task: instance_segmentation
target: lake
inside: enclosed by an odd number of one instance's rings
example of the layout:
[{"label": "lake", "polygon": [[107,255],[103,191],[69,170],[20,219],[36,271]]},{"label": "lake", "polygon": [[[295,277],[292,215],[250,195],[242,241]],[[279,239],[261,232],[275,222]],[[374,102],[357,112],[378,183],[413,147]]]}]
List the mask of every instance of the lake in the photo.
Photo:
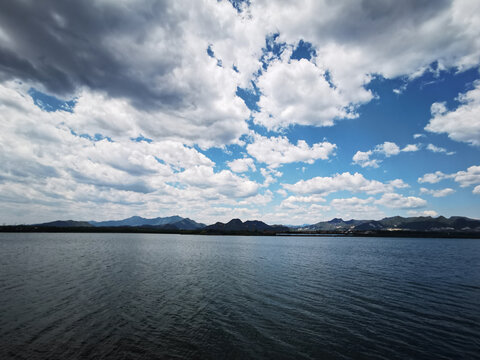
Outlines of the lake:
[{"label": "lake", "polygon": [[480,357],[480,240],[460,239],[400,239],[396,238],[195,236],[156,234],[92,234],[0,233],[0,359],[151,359],[160,358],[183,359],[201,358],[276,359],[471,359]]}]

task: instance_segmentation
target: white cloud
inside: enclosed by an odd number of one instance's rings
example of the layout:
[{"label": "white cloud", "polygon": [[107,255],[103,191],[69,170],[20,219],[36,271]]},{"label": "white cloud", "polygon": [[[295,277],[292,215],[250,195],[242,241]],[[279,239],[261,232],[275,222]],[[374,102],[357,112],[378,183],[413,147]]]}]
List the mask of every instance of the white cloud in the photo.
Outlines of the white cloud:
[{"label": "white cloud", "polygon": [[362,167],[371,167],[378,168],[381,161],[382,160],[376,159],[370,159],[370,157],[373,153],[373,150],[366,151],[368,152],[357,151],[354,155],[352,159],[354,164],[360,165]]},{"label": "white cloud", "polygon": [[[210,220],[215,214],[204,209],[235,209],[235,214],[262,215],[260,211],[232,204],[251,199],[264,205],[270,196],[264,189],[280,176],[273,168],[295,161],[311,163],[318,159],[331,159],[336,146],[325,141],[311,146],[303,142],[291,144],[283,136],[267,140],[266,154],[256,153],[269,168],[260,170],[266,181],[261,184],[227,170],[215,172],[213,161],[196,149],[244,143],[238,139],[249,132],[247,121],[251,112],[236,94],[238,87],[250,88],[253,80],[260,89],[260,112],[252,114],[254,121],[271,129],[280,129],[295,124],[330,126],[338,119],[357,117],[356,106],[369,102],[375,95],[365,87],[377,76],[414,78],[425,72],[453,68],[461,71],[478,65],[480,57],[479,3],[469,1],[435,2],[319,2],[303,0],[294,3],[254,1],[239,14],[228,1],[196,1],[176,2],[166,0],[153,7],[142,1],[127,6],[122,2],[95,2],[98,12],[76,11],[86,5],[76,1],[53,16],[49,4],[17,2],[1,7],[0,18],[9,17],[15,6],[22,6],[22,19],[3,20],[0,36],[7,59],[19,60],[1,68],[0,105],[0,195],[4,214],[26,219],[51,214],[92,217],[92,209],[116,217],[134,214],[157,216],[176,207],[186,215],[196,214]],[[432,119],[426,130],[448,134],[452,139],[478,145],[478,82],[474,89],[460,96],[461,106],[450,112],[442,103],[432,105]],[[389,191],[400,186],[366,179],[362,175],[345,173],[284,186],[322,193],[346,190],[371,193]],[[63,97],[77,97],[74,113],[40,111],[26,93],[30,86]],[[277,43],[287,42],[282,58],[270,60],[264,69],[261,62],[266,35],[278,33]],[[300,39],[311,42],[316,53],[311,60],[289,60],[289,55]],[[475,170],[470,169],[450,175],[463,186],[477,185]],[[396,144],[377,149],[383,156],[394,156],[399,150]],[[94,141],[73,135],[80,134],[109,136],[113,141]],[[377,167],[380,160],[360,155],[358,161]],[[141,135],[153,139],[151,143],[130,141]],[[82,34],[93,41],[76,40],[71,34]],[[295,213],[296,219],[322,204]],[[104,26],[105,17],[122,26]],[[64,54],[90,54],[81,59]],[[436,70],[428,66],[435,60],[438,65]],[[215,58],[210,57],[206,50],[210,46]],[[230,168],[241,169],[241,164]]]},{"label": "white cloud", "polygon": [[274,211],[264,214],[265,218],[268,223],[277,223],[293,225],[310,224],[325,220],[330,217],[329,212],[332,209],[328,206],[319,204],[310,204],[286,205],[275,206]]},{"label": "white cloud", "polygon": [[256,171],[256,166],[255,168],[254,160],[251,158],[242,158],[240,159],[236,159],[230,162],[227,162],[227,164],[230,168],[233,171],[239,173],[248,172],[249,170]]},{"label": "white cloud", "polygon": [[263,206],[266,205],[272,201],[274,197],[274,195],[270,190],[266,190],[263,194],[258,194],[254,196],[244,200],[236,202],[234,201],[232,202],[234,205],[254,207],[259,205]]},{"label": "white cloud", "polygon": [[449,176],[440,171],[436,171],[435,173],[428,173],[418,178],[418,182],[421,183],[437,183],[442,180],[448,178]]},{"label": "white cloud", "polygon": [[377,154],[382,155],[386,157],[390,157],[394,155],[397,155],[401,152],[414,152],[419,150],[419,146],[414,144],[407,145],[402,149],[396,144],[393,142],[388,142],[388,141],[378,145],[372,150],[369,150],[365,152],[361,151],[356,152],[352,159],[354,164],[359,165],[362,167],[371,167],[378,168],[382,160],[380,159],[372,159],[371,156]]},{"label": "white cloud", "polygon": [[[143,1],[125,7],[123,3],[97,2],[98,12],[84,11],[82,1],[64,9],[22,4],[22,19],[4,25],[1,32],[7,54],[14,54],[18,60],[2,71],[2,78],[17,78],[64,96],[71,94],[105,106],[103,113],[96,106],[89,109],[98,116],[86,116],[83,122],[91,128],[105,128],[101,133],[113,137],[113,133],[140,132],[156,140],[164,138],[207,147],[235,143],[248,129],[244,120],[251,115],[242,100],[236,96],[237,87],[250,87],[255,80],[261,92],[260,112],[254,115],[255,121],[271,129],[297,124],[329,126],[337,119],[356,117],[356,106],[370,101],[374,96],[366,87],[375,76],[390,78],[402,76],[412,79],[427,71],[436,72],[440,69],[455,68],[462,70],[478,65],[480,57],[479,5],[465,0],[446,2],[384,2],[380,4],[351,1],[334,3],[303,0],[290,4],[260,0],[244,6],[239,14],[228,1],[163,1],[153,8]],[[267,36],[279,33],[278,43],[286,42],[286,54],[280,58],[271,60],[265,71],[260,61]],[[316,53],[311,60],[290,60],[288,55],[301,39],[312,43]],[[79,33],[98,41],[88,42],[70,37],[64,28],[66,23],[72,33]],[[77,61],[75,57],[59,56],[68,52],[93,55]],[[104,17],[99,14],[110,14],[112,22],[123,26],[103,26]],[[0,12],[6,17],[15,15],[14,5]],[[49,54],[49,66],[44,66],[42,54]],[[31,20],[38,17],[52,20],[36,23]],[[207,46],[214,52],[214,59],[207,54]],[[24,58],[33,65],[26,69]],[[428,65],[434,62],[438,64],[435,70]],[[86,17],[79,20],[78,13]]]},{"label": "white cloud", "polygon": [[311,164],[318,159],[326,160],[333,155],[337,145],[325,141],[321,143],[317,143],[310,146],[303,140],[299,140],[296,145],[290,143],[286,137],[270,137],[270,138],[255,134],[253,143],[246,145],[247,152],[259,162],[266,163],[269,167],[276,168],[285,163],[300,162],[305,162]]},{"label": "white cloud", "polygon": [[285,189],[294,193],[303,194],[318,194],[327,195],[334,192],[343,191],[349,191],[354,193],[361,192],[369,194],[374,194],[391,191],[395,188],[405,187],[405,183],[399,179],[398,179],[386,184],[376,180],[367,180],[362,174],[358,173],[351,174],[351,173],[346,172],[341,174],[336,174],[331,177],[317,177],[307,180],[301,180],[294,184],[281,184]]},{"label": "white cloud", "polygon": [[[293,209],[297,209],[300,205],[298,204],[315,204],[322,203],[326,202],[326,201],[322,195],[311,195],[309,196],[290,196],[282,201],[280,205],[282,209],[288,208]],[[324,210],[327,208],[323,207],[321,208]]]},{"label": "white cloud", "polygon": [[321,195],[313,194],[315,195],[305,196],[289,196],[286,200],[285,198],[284,202],[292,202],[311,203],[317,203],[321,202],[322,203],[326,202],[325,198]]},{"label": "white cloud", "polygon": [[446,148],[436,146],[432,144],[428,144],[426,148],[430,151],[436,153],[445,153],[448,155],[452,155],[456,153],[454,152],[448,152]]},{"label": "white cloud", "polygon": [[205,217],[210,220],[205,222],[209,225],[218,221],[226,223],[227,222],[234,218],[238,218],[244,221],[251,220],[255,220],[263,217],[261,212],[258,209],[250,207],[234,206],[236,207],[220,206],[214,206],[210,207],[206,207],[202,209]]},{"label": "white cloud", "polygon": [[0,165],[0,200],[6,212],[2,212],[3,221],[47,221],[57,218],[94,219],[127,217],[135,214],[148,217],[172,215],[172,211],[206,222],[209,216],[201,208],[226,204],[235,205],[247,199],[258,206],[266,205],[273,194],[267,191],[259,195],[261,185],[245,177],[236,175],[227,170],[217,172],[213,170],[215,163],[194,148],[173,140],[133,141],[127,137],[113,137],[113,141],[105,139],[97,141],[76,135],[66,125],[77,115],[60,111],[47,113],[36,107],[31,99],[13,85],[9,87],[0,86]]},{"label": "white cloud", "polygon": [[280,177],[284,174],[283,173],[275,169],[269,168],[262,168],[261,167],[260,172],[265,179],[263,185],[263,187],[267,187],[276,182],[278,177],[279,178]]},{"label": "white cloud", "polygon": [[473,189],[472,193],[473,191],[473,194],[479,194],[480,196],[480,185],[478,185]]},{"label": "white cloud", "polygon": [[427,216],[434,217],[438,216],[438,213],[436,211],[432,210],[419,211],[417,210],[410,210],[406,212],[411,216]]},{"label": "white cloud", "polygon": [[386,157],[390,157],[390,156],[399,154],[400,153],[400,149],[397,144],[396,144],[392,142],[383,142],[385,143],[376,146],[374,151],[381,154],[385,155]]},{"label": "white cloud", "polygon": [[238,143],[238,138],[247,131],[248,127],[244,120],[248,117],[249,112],[242,100],[237,97],[230,102],[219,102],[208,109],[201,107],[194,107],[181,110],[174,110],[166,112],[156,112],[140,110],[134,107],[126,100],[109,98],[105,94],[93,93],[85,90],[78,95],[74,113],[68,116],[68,125],[78,133],[96,134],[97,133],[114,138],[135,138],[141,134],[148,138],[155,140],[167,139],[190,144],[197,144],[204,148],[232,143]]},{"label": "white cloud", "polygon": [[407,89],[407,85],[409,84],[405,83],[403,84],[398,88],[396,88],[392,90],[395,94],[400,95]]},{"label": "white cloud", "polygon": [[405,152],[415,152],[420,150],[420,148],[418,144],[408,144],[400,151]]},{"label": "white cloud", "polygon": [[469,187],[467,186],[473,185],[480,184],[480,166],[472,166],[467,169],[467,171],[460,171],[451,175],[456,182],[460,184],[461,187]]},{"label": "white cloud", "polygon": [[375,199],[371,197],[364,199],[359,198],[355,197],[350,197],[352,198],[341,198],[333,199],[330,203],[332,206],[337,207],[349,205],[350,206],[363,205],[372,203]]},{"label": "white cloud", "polygon": [[311,204],[309,208],[310,211],[316,211],[314,212],[320,211],[324,211],[322,212],[328,211],[330,210],[330,206],[315,204]]},{"label": "white cloud", "polygon": [[343,218],[359,218],[357,217],[365,218],[365,216],[377,218],[383,215],[377,207],[372,205],[375,199],[371,197],[365,199],[361,199],[356,197],[350,198],[341,198],[333,199],[330,204],[334,209],[340,213]]},{"label": "white cloud", "polygon": [[468,143],[476,146],[480,146],[480,118],[478,115],[480,112],[480,80],[474,83],[475,88],[463,94],[459,94],[457,99],[460,103],[457,109],[450,111],[447,109],[445,103],[436,103],[432,104],[431,111],[433,117],[425,128],[425,130],[436,133],[446,133],[450,138],[454,140]]},{"label": "white cloud", "polygon": [[[333,117],[330,121],[324,116],[324,107],[316,123],[322,125],[329,124],[335,116],[342,116],[338,106],[343,106],[321,80],[321,71],[328,70],[330,80],[335,86],[335,90],[352,104],[371,100],[371,94],[365,91],[364,85],[369,83],[372,78],[371,74],[378,74],[386,78],[406,76],[410,79],[417,77],[426,71],[436,72],[428,65],[436,61],[439,69],[454,67],[464,69],[477,66],[480,56],[479,5],[470,1],[434,2],[392,2],[374,3],[350,1],[340,2],[317,2],[305,0],[282,6],[283,3],[263,1],[252,2],[249,13],[255,18],[262,18],[269,33],[280,33],[278,41],[296,45],[301,38],[315,45],[317,55],[315,59],[316,67],[322,70],[309,72],[311,77],[305,84],[311,84],[318,80],[319,94],[326,99],[332,99],[330,112]],[[281,116],[277,119],[278,110],[271,121],[270,127],[282,121],[289,123],[294,122]],[[300,123],[310,121],[312,117],[299,115]],[[297,86],[291,91],[298,94]],[[290,88],[281,82],[280,87]],[[292,75],[294,70],[284,70]],[[265,124],[269,120],[264,118]]]},{"label": "white cloud", "polygon": [[456,191],[455,190],[451,188],[447,188],[435,190],[431,189],[423,188],[424,187],[420,188],[420,192],[423,193],[429,194],[435,197],[443,197],[454,193]]},{"label": "white cloud", "polygon": [[280,196],[285,197],[287,196],[287,192],[283,189],[279,189],[276,191]]},{"label": "white cloud", "polygon": [[182,172],[177,174],[177,177],[182,183],[202,189],[213,189],[215,193],[219,193],[226,196],[239,197],[241,198],[256,195],[259,188],[259,184],[244,177],[238,176],[227,170],[223,170],[217,173],[215,173],[212,167],[204,166],[194,166],[196,167],[191,167]]},{"label": "white cloud", "polygon": [[418,208],[426,206],[427,202],[423,199],[416,197],[410,196],[406,197],[400,194],[394,193],[384,193],[380,199],[375,201],[375,204],[379,204],[390,208],[401,209],[405,209]]},{"label": "white cloud", "polygon": [[422,137],[426,137],[425,134],[414,134],[413,137],[415,139],[421,138]]},{"label": "white cloud", "polygon": [[[456,182],[460,184],[460,187],[467,187],[473,185],[480,184],[480,166],[471,166],[465,171],[459,171],[455,173],[451,174],[445,174],[440,171],[436,171],[435,173],[428,173],[418,179],[418,183],[437,183],[442,180],[447,179],[452,179]],[[476,192],[476,189],[472,190]]]},{"label": "white cloud", "polygon": [[[1,27],[12,41],[6,44],[5,51],[10,51],[35,69],[34,73],[25,73],[23,68],[12,67],[2,71],[2,79],[19,77],[29,85],[63,97],[76,97],[75,115],[68,124],[81,133],[93,134],[98,133],[112,137],[137,137],[140,133],[154,140],[169,139],[203,147],[218,146],[238,142],[238,138],[249,130],[245,120],[251,115],[243,100],[236,96],[237,88],[250,82],[252,75],[258,68],[265,37],[264,28],[255,20],[248,20],[240,16],[229,2],[190,1],[180,4],[174,1],[164,1],[153,6],[144,0],[128,6],[120,3],[98,1],[94,4],[98,11],[89,11],[81,1],[64,8],[49,4],[40,8],[32,4],[22,7],[22,25]],[[31,26],[36,18],[49,19],[54,12],[68,23],[69,31],[52,25],[48,20],[36,22],[34,30]],[[210,57],[205,50],[211,44],[225,66],[218,66],[217,60]],[[78,37],[67,35],[77,33],[97,41],[86,42]],[[76,54],[91,54],[78,60],[78,56],[62,56],[67,53]],[[104,26],[105,17],[120,26]],[[12,8],[0,11],[7,17]],[[76,12],[78,8],[83,17],[81,21]],[[45,57],[49,58],[47,67],[43,62]],[[232,69],[234,63],[238,72]]]},{"label": "white cloud", "polygon": [[407,188],[410,186],[401,179],[396,179],[394,180],[388,182],[388,183],[391,187],[399,189]]},{"label": "white cloud", "polygon": [[[333,199],[329,205],[323,202],[323,198],[319,195],[315,195],[306,197],[298,196],[290,197],[290,201],[285,201],[280,204],[271,215],[274,219],[282,219],[278,221],[288,224],[298,224],[313,223],[328,220],[334,217],[353,218],[361,218],[376,219],[385,217],[385,213],[373,205],[374,198],[360,199],[355,197],[348,199]],[[322,201],[316,203],[316,196]],[[314,203],[309,201],[314,199]]]},{"label": "white cloud", "polygon": [[[258,79],[256,83],[262,95],[259,101],[260,112],[255,115],[255,121],[269,129],[274,130],[287,127],[292,124],[296,124],[320,126],[332,126],[334,119],[353,118],[358,117],[350,103],[352,99],[345,97],[341,91],[330,85],[325,76],[325,69],[320,68],[316,64],[305,59],[297,60],[289,60],[274,60],[268,68]],[[354,103],[362,103],[370,100],[373,96],[364,90],[359,92],[359,96]]]}]

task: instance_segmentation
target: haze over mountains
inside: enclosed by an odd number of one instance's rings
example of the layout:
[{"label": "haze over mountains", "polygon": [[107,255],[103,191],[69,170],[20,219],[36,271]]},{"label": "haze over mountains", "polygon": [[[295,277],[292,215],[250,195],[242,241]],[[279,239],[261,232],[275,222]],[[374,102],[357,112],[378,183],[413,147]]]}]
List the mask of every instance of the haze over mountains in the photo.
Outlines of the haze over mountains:
[{"label": "haze over mountains", "polygon": [[380,220],[345,220],[338,218],[309,225],[296,226],[270,225],[258,220],[252,220],[243,222],[239,219],[233,219],[226,223],[218,222],[208,226],[190,219],[177,216],[159,217],[150,219],[137,216],[130,217],[122,220],[96,221],[57,221],[33,225],[39,227],[70,228],[135,228],[176,231],[201,231],[205,233],[242,233],[246,232],[267,233],[278,233],[285,232],[298,233],[302,232],[309,233],[329,232],[338,233],[357,233],[373,231],[409,231],[432,232],[480,232],[480,220],[456,216],[448,218],[441,216],[435,218],[429,217],[402,217],[398,216],[385,218]]}]

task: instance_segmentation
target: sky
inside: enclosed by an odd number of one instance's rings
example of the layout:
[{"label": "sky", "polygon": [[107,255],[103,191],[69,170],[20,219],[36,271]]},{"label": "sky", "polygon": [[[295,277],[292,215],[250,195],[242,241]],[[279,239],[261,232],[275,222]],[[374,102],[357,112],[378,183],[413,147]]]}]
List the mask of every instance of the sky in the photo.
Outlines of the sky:
[{"label": "sky", "polygon": [[292,225],[309,224],[334,218],[379,219],[389,216],[466,216],[480,219],[480,2],[475,0],[377,0],[316,1],[118,0],[65,1],[51,0],[0,1],[0,224],[36,223],[57,220],[95,220],[120,219],[135,215],[150,217],[178,215],[209,224],[234,218]]}]

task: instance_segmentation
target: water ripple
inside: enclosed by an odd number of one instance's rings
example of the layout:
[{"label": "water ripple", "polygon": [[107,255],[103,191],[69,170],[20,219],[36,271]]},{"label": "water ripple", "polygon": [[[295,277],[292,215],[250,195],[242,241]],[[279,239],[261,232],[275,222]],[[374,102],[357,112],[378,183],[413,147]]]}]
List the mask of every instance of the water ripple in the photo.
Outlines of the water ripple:
[{"label": "water ripple", "polygon": [[7,359],[144,359],[239,358],[312,359],[325,358],[348,359],[469,359],[480,355],[480,241],[464,239],[395,239],[255,237],[219,237],[124,234],[0,234],[0,359]]}]

